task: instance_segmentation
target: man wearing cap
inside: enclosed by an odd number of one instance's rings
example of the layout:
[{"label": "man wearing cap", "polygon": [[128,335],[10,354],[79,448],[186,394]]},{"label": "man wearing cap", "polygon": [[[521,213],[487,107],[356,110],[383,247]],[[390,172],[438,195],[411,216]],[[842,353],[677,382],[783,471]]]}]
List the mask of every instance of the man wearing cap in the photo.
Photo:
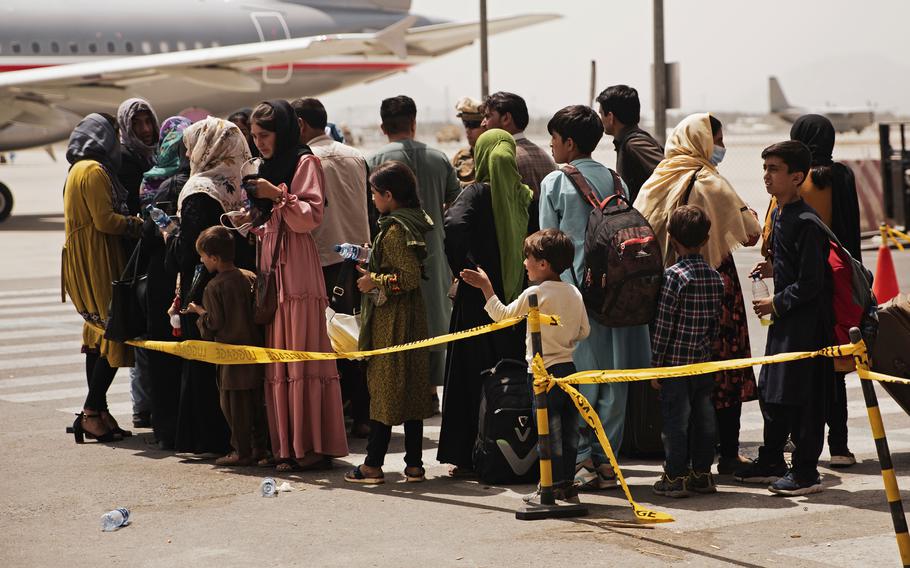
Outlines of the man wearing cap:
[{"label": "man wearing cap", "polygon": [[473,184],[475,176],[473,151],[476,140],[485,131],[482,126],[483,114],[483,106],[481,102],[470,97],[463,97],[456,103],[455,108],[457,112],[456,116],[462,120],[469,147],[460,149],[451,160],[462,187]]}]

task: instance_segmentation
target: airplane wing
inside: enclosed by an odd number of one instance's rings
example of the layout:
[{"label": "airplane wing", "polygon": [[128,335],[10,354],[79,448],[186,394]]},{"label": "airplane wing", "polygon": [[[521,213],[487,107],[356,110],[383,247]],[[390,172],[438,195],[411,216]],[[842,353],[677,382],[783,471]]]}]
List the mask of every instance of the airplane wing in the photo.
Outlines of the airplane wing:
[{"label": "airplane wing", "polygon": [[[409,16],[382,30],[371,33],[336,34],[145,55],[114,58],[48,67],[0,73],[0,125],[12,120],[36,122],[41,120],[42,110],[52,105],[74,100],[115,106],[127,96],[130,86],[172,77],[228,91],[257,92],[261,85],[249,69],[334,56],[356,56],[373,57],[394,55],[401,58],[441,55],[472,43],[479,36],[479,23],[449,23],[410,28],[418,18]],[[560,17],[542,14],[493,19],[489,20],[489,34],[496,34]]]}]

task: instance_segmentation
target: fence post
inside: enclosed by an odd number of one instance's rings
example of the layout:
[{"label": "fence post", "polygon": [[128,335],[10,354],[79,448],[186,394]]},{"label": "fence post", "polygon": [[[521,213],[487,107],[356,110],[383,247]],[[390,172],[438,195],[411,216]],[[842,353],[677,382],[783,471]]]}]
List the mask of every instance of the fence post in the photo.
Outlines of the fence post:
[{"label": "fence post", "polygon": [[[887,499],[889,506],[902,564],[906,568],[910,567],[910,536],[896,477],[878,402],[872,381],[860,377],[860,381],[879,461]],[[851,328],[849,333],[851,342],[861,347],[854,355],[854,359],[858,373],[869,370],[866,347],[858,328]]]},{"label": "fence post", "polygon": [[[538,453],[540,460],[540,504],[528,504],[516,511],[516,518],[520,520],[536,520],[550,518],[561,518],[587,515],[587,510],[583,505],[569,504],[556,504],[554,496],[552,476],[552,448],[549,433],[549,420],[547,404],[547,390],[545,386],[534,385],[534,397],[536,409],[536,419],[538,435]],[[529,313],[527,321],[528,330],[531,335],[532,348],[535,354],[543,355],[538,302],[537,294],[529,294]]]}]

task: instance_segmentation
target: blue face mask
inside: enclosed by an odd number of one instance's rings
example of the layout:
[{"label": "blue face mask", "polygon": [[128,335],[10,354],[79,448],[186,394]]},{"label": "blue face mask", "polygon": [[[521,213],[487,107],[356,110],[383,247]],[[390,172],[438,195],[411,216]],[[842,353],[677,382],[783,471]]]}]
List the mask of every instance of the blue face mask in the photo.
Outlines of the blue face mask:
[{"label": "blue face mask", "polygon": [[726,148],[721,146],[714,146],[710,160],[710,162],[716,166],[720,164],[725,156]]}]

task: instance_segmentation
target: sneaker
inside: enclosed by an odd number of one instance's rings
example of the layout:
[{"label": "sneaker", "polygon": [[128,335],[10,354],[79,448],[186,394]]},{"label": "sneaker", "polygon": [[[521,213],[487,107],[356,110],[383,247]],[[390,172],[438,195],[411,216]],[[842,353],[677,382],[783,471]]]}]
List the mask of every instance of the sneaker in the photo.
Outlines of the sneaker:
[{"label": "sneaker", "polygon": [[[564,488],[553,488],[554,497],[555,501],[574,504],[580,504],[577,487],[576,489],[573,484]],[[541,505],[540,490],[539,484],[537,489],[535,492],[524,495],[522,499],[526,504],[533,505]]]},{"label": "sneaker", "polygon": [[138,413],[134,413],[132,417],[132,423],[134,428],[152,428],[151,419],[151,412],[140,412]]},{"label": "sneaker", "polygon": [[741,455],[738,455],[734,457],[720,457],[717,464],[717,471],[718,475],[732,475],[738,470],[751,463],[751,460]]},{"label": "sneaker", "polygon": [[583,491],[593,491],[611,489],[619,487],[615,473],[609,464],[602,464],[593,469],[583,465],[579,465],[577,469],[574,484],[577,489]]},{"label": "sneaker", "polygon": [[654,494],[676,498],[689,497],[691,494],[687,486],[687,478],[682,476],[671,479],[664,473],[658,481],[651,487]]},{"label": "sneaker", "polygon": [[836,454],[831,454],[829,465],[833,468],[844,468],[849,467],[857,463],[856,459],[853,453],[852,453],[847,450]]},{"label": "sneaker", "polygon": [[770,485],[768,488],[772,493],[788,496],[797,496],[823,492],[820,475],[814,481],[808,482],[798,482],[791,471]]},{"label": "sneaker", "polygon": [[688,489],[697,493],[704,494],[716,493],[717,489],[712,474],[709,472],[698,473],[691,470],[687,479],[687,487]]},{"label": "sneaker", "polygon": [[788,439],[784,446],[783,451],[785,453],[790,453],[792,454],[795,449],[795,445],[792,439],[788,438]]},{"label": "sneaker", "polygon": [[764,464],[757,459],[749,464],[737,470],[734,476],[734,480],[746,483],[769,484],[776,481],[787,473],[787,466],[783,463],[772,465]]}]

